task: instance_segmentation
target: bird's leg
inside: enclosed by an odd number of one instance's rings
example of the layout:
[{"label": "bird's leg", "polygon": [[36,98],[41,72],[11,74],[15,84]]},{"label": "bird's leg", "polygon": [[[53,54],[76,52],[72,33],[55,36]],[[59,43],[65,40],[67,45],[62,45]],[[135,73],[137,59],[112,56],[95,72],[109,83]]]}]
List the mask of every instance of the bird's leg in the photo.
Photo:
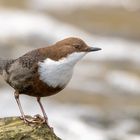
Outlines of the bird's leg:
[{"label": "bird's leg", "polygon": [[20,102],[19,97],[19,93],[15,92],[15,94],[14,95],[19,108],[21,114],[21,118],[25,121],[25,116]]},{"label": "bird's leg", "polygon": [[29,120],[26,118],[21,105],[19,98],[19,93],[17,92],[16,91],[14,95],[19,108],[21,115],[21,117],[20,118],[24,120],[25,123],[30,123],[32,121],[30,120]]},{"label": "bird's leg", "polygon": [[42,104],[40,100],[40,97],[37,97],[37,102],[38,102],[40,107],[43,114],[45,123],[49,126],[48,123],[48,118]]}]

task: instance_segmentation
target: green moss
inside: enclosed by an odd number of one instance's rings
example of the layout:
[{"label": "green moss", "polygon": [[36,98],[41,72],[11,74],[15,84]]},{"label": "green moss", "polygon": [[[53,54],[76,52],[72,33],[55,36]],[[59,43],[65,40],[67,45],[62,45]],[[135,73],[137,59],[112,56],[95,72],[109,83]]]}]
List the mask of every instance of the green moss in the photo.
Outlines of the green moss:
[{"label": "green moss", "polygon": [[4,118],[0,119],[0,140],[62,140],[56,136],[52,130],[53,129],[51,129],[45,124],[35,124],[31,126],[30,126],[26,124],[21,120],[17,117],[10,117],[8,118]]}]

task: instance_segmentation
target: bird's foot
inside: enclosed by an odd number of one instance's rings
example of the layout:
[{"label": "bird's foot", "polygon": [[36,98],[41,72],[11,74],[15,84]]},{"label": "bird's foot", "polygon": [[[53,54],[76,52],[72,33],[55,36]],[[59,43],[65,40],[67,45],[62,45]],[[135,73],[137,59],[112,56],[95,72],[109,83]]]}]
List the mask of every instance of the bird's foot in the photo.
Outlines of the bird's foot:
[{"label": "bird's foot", "polygon": [[35,117],[27,116],[20,116],[20,119],[24,121],[25,123],[29,125],[40,124],[44,123],[44,121],[43,117],[42,117],[39,115],[35,115]]},{"label": "bird's foot", "polygon": [[27,116],[20,116],[21,121],[22,120],[27,124],[31,126],[35,124],[46,124],[53,132],[53,128],[49,126],[48,122],[48,118],[45,118],[38,114],[33,117]]},{"label": "bird's foot", "polygon": [[33,120],[43,123],[44,121],[44,119],[41,115],[37,114],[35,116],[34,114]]},{"label": "bird's foot", "polygon": [[45,118],[38,114],[34,116],[34,118],[39,120],[43,123],[47,125],[51,130],[53,130],[52,126],[51,128],[48,122],[48,118],[46,116]]},{"label": "bird's foot", "polygon": [[24,121],[24,123],[29,124],[27,125],[31,125],[31,123],[35,123],[33,119],[28,116],[20,116],[20,119]]}]

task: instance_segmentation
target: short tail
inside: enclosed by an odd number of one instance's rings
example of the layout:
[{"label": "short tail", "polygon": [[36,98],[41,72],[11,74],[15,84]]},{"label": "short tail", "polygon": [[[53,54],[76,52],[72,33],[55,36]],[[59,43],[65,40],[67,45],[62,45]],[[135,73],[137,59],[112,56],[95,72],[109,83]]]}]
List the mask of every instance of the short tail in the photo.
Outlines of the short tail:
[{"label": "short tail", "polygon": [[2,75],[3,71],[4,70],[12,63],[13,63],[14,60],[8,59],[10,60],[6,59],[1,59],[0,57],[0,75]]}]

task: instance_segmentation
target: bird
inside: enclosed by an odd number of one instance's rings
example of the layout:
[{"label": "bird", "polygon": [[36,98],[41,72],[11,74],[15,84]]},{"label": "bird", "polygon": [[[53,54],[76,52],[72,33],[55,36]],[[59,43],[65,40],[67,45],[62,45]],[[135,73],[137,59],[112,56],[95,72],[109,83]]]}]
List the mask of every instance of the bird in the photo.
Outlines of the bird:
[{"label": "bird", "polygon": [[0,74],[7,83],[15,90],[14,95],[16,101],[21,114],[21,120],[22,118],[25,123],[33,122],[33,119],[32,121],[27,118],[23,111],[19,96],[23,94],[35,97],[36,98],[39,105],[43,114],[43,120],[47,125],[48,123],[48,118],[44,108],[41,102],[41,98],[44,97],[50,96],[56,94],[62,90],[64,89],[71,79],[73,74],[74,68],[78,61],[82,59],[84,56],[90,52],[101,50],[101,48],[93,47],[88,46],[83,40],[77,37],[69,37],[55,43],[52,45],[40,48],[38,48],[28,52],[20,57],[19,57],[15,59],[4,59],[0,58]]}]

